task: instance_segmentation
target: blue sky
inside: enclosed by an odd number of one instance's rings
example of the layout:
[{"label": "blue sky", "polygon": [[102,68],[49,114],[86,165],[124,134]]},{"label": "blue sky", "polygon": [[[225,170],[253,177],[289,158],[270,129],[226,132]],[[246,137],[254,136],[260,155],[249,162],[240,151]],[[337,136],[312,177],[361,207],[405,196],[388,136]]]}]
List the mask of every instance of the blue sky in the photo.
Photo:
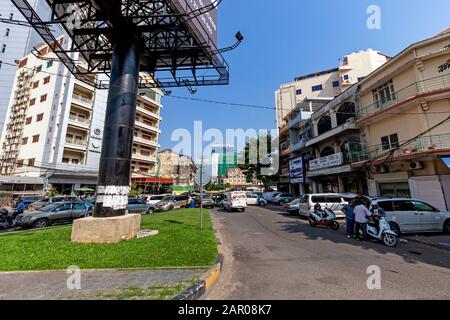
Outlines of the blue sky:
[{"label": "blue sky", "polygon": [[[229,86],[201,87],[196,95],[192,95],[185,89],[172,89],[174,95],[213,100],[270,106],[274,107],[274,92],[281,83],[290,82],[297,76],[332,67],[336,67],[339,63],[338,59],[349,53],[369,48],[379,50],[389,55],[394,55],[412,43],[434,35],[450,25],[450,0],[434,0],[430,1],[414,0],[321,0],[313,1],[291,0],[224,0],[219,8],[219,44],[223,47],[233,44],[235,32],[240,30],[246,39],[239,48],[224,55],[231,68],[231,80]],[[275,112],[270,110],[238,108],[172,98],[168,96],[162,100],[165,107],[162,112],[163,120],[161,126],[162,132],[160,139],[162,149],[174,147],[175,143],[171,141],[171,135],[174,129],[185,128],[192,132],[194,127],[194,121],[202,120],[204,129],[215,128],[222,130],[240,128],[271,129],[275,128]],[[366,9],[373,4],[378,5],[381,9],[382,30],[369,30],[366,23],[368,16]]]}]

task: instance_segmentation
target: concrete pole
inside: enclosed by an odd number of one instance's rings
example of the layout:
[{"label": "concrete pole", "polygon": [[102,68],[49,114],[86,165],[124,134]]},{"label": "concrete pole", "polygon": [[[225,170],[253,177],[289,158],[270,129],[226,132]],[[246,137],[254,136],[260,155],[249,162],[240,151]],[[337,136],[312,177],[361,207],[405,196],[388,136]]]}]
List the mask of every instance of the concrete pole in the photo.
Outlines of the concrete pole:
[{"label": "concrete pole", "polygon": [[134,35],[127,37],[116,38],[112,62],[112,68],[106,114],[102,149],[99,172],[97,192],[97,200],[93,217],[102,218],[122,216],[127,213],[128,197],[130,186],[132,148],[137,99],[140,64],[140,51]]}]

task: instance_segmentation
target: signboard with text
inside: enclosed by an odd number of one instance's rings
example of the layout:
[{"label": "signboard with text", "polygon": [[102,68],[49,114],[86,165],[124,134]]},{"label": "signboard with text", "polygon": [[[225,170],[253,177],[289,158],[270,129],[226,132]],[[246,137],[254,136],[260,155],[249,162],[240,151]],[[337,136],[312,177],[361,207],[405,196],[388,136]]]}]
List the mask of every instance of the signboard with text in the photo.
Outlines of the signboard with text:
[{"label": "signboard with text", "polygon": [[310,171],[322,169],[337,166],[339,166],[343,164],[343,154],[341,153],[337,153],[332,155],[313,160],[309,162],[309,169]]},{"label": "signboard with text", "polygon": [[294,159],[290,161],[289,168],[290,183],[297,184],[302,184],[306,182],[305,179],[306,178],[304,173],[304,158],[303,156]]},{"label": "signboard with text", "polygon": [[[213,8],[212,10],[203,10],[207,8],[218,1],[212,0],[168,0],[169,3],[172,3],[173,7],[177,9],[180,13],[184,14],[188,14],[192,13],[195,18],[188,21],[189,25],[194,29],[194,33],[201,35],[202,39],[198,39],[200,40],[212,45],[217,49],[217,8]],[[207,11],[202,14],[198,15],[199,9],[204,9],[202,10]]]}]

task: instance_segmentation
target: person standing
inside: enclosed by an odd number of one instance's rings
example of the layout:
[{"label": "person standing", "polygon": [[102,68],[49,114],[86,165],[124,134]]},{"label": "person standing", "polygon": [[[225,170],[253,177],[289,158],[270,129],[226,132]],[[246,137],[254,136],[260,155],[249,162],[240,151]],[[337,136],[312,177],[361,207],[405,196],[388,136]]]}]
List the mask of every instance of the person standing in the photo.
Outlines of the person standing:
[{"label": "person standing", "polygon": [[359,241],[360,237],[360,230],[362,230],[363,234],[363,240],[367,240],[368,239],[367,234],[367,221],[368,223],[367,217],[369,217],[372,215],[371,213],[364,204],[360,203],[359,204],[355,206],[354,211],[356,227],[355,228],[356,237]]},{"label": "person standing", "polygon": [[353,203],[349,204],[346,204],[342,209],[346,216],[346,224],[347,238],[351,239],[350,238],[355,236],[355,219],[354,208]]}]

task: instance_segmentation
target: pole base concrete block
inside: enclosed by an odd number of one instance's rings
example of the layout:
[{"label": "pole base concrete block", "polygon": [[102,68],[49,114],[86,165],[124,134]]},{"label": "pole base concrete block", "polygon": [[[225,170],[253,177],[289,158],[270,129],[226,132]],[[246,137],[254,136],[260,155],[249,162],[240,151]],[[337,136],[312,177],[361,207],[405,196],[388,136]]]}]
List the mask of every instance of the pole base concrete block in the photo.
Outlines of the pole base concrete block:
[{"label": "pole base concrete block", "polygon": [[112,243],[116,243],[136,238],[140,230],[141,216],[140,214],[131,214],[117,217],[99,218],[91,217],[75,220],[73,224],[72,231],[71,241],[75,243],[106,243],[104,244]]}]

